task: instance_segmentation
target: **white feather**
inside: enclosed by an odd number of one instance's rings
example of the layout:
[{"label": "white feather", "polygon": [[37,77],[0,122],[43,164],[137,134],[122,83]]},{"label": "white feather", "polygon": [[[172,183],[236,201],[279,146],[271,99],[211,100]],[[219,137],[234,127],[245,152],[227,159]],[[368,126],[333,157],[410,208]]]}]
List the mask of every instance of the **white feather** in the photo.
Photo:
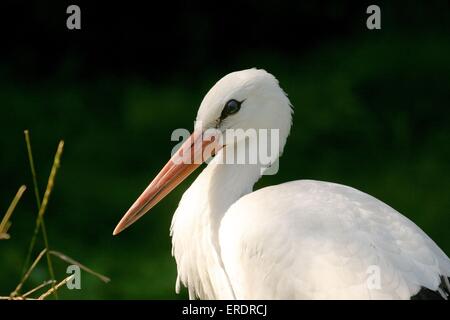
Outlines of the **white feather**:
[{"label": "white feather", "polygon": [[[302,180],[265,188],[246,195],[232,205],[223,218],[220,229],[220,242],[223,261],[237,298],[270,299],[321,299],[325,298],[342,299],[356,298],[361,299],[381,298],[386,299],[408,299],[419,291],[422,286],[436,291],[440,283],[440,275],[450,276],[450,261],[431,239],[412,222],[384,203],[356,189],[332,183]],[[369,267],[374,265],[380,268],[381,285],[379,289],[369,289],[367,284]]]}]

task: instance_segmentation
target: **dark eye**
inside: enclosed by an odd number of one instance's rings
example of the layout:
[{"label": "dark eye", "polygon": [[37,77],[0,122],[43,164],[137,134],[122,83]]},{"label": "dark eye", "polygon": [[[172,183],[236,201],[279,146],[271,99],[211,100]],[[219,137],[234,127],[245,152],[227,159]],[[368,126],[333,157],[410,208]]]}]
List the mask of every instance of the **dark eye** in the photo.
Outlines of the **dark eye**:
[{"label": "dark eye", "polygon": [[234,99],[230,99],[225,105],[223,109],[220,117],[221,119],[225,119],[228,116],[237,113],[240,109],[242,102],[240,102]]}]

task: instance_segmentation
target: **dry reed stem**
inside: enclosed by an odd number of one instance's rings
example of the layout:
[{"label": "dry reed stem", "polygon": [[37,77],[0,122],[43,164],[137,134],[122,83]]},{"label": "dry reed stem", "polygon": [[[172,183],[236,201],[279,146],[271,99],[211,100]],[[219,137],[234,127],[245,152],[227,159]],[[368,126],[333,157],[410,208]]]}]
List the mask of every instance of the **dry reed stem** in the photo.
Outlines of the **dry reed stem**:
[{"label": "dry reed stem", "polygon": [[1,222],[0,223],[0,239],[9,239],[9,235],[7,233],[8,229],[11,224],[9,220],[10,220],[12,214],[15,209],[16,206],[26,189],[26,185],[22,185],[18,190]]},{"label": "dry reed stem", "polygon": [[22,278],[21,280],[14,291],[12,292],[10,296],[13,297],[18,296],[23,285],[28,278],[31,274],[31,273],[34,269],[43,256],[47,251],[47,249],[43,249],[39,254],[30,267]]},{"label": "dry reed stem", "polygon": [[49,253],[56,256],[62,260],[70,264],[79,266],[80,268],[81,269],[97,277],[102,281],[106,283],[110,282],[110,278],[107,277],[99,273],[98,273],[91,269],[85,266],[79,262],[71,258],[64,254],[57,251],[51,250]]},{"label": "dry reed stem", "polygon": [[46,281],[34,288],[22,295],[21,296],[22,298],[26,298],[30,295],[44,287],[57,281],[52,280],[48,280]]},{"label": "dry reed stem", "polygon": [[44,299],[53,293],[57,292],[55,291],[57,290],[75,277],[75,275],[70,275],[60,282],[54,286],[49,290],[40,296],[39,296],[38,300],[42,300]]}]

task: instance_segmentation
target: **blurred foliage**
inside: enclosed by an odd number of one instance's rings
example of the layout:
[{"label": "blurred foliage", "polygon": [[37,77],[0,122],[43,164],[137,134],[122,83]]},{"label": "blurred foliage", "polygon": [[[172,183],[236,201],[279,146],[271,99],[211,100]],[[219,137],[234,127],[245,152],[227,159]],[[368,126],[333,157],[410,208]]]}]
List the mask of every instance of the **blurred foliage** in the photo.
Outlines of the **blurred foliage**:
[{"label": "blurred foliage", "polygon": [[[228,72],[249,67],[263,68],[277,76],[295,108],[294,123],[277,175],[264,177],[256,187],[298,179],[326,180],[353,186],[383,200],[419,225],[446,253],[450,254],[450,110],[450,44],[448,31],[437,27],[413,33],[405,27],[397,27],[393,32],[360,32],[331,39],[324,36],[300,54],[293,54],[288,47],[277,51],[270,47],[245,47],[236,59],[222,56],[216,64],[202,64],[200,48],[186,52],[186,71],[196,67],[197,73],[179,71],[161,75],[161,81],[135,67],[134,72],[97,72],[85,77],[73,77],[73,70],[83,66],[75,53],[63,54],[48,76],[36,79],[12,68],[9,59],[0,62],[0,172],[1,186],[0,209],[5,212],[17,187],[22,184],[31,185],[23,134],[23,129],[30,129],[39,184],[42,192],[51,166],[53,152],[60,138],[66,142],[60,170],[46,216],[50,247],[64,252],[97,271],[110,277],[112,281],[107,285],[84,273],[81,290],[60,290],[62,298],[98,299],[187,298],[185,292],[178,296],[174,293],[176,266],[171,254],[169,231],[171,217],[183,192],[196,176],[188,179],[138,223],[118,237],[112,238],[112,230],[122,215],[168,158],[175,142],[170,141],[171,130],[181,127],[191,129],[196,112],[203,96],[218,79]],[[0,291],[9,292],[18,280],[35,219],[36,210],[32,193],[26,193],[17,208],[9,232],[12,239],[0,242]],[[207,20],[197,19],[186,27],[203,31],[192,36],[193,42],[208,49],[208,43],[200,42]],[[44,263],[29,281],[35,285],[47,278]],[[57,275],[65,276],[65,264],[56,264]],[[310,8],[319,17],[323,10]],[[291,41],[302,41],[293,34]],[[386,22],[394,20],[387,14]],[[338,16],[340,11],[330,10]]]}]

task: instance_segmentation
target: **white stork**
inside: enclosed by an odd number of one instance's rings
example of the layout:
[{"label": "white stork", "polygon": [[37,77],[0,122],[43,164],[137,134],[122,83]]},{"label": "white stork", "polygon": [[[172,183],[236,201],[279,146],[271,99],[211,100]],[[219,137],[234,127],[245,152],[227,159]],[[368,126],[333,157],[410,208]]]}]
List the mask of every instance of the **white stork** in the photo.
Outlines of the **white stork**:
[{"label": "white stork", "polygon": [[[178,275],[176,283],[176,292],[180,290],[180,283],[188,288],[190,298],[213,299],[378,299],[449,298],[450,259],[419,227],[395,210],[374,197],[350,187],[333,183],[309,180],[298,180],[252,191],[254,185],[261,176],[264,165],[258,161],[252,164],[224,164],[225,155],[240,148],[244,140],[224,141],[222,147],[215,144],[216,152],[214,157],[184,194],[173,217],[171,228],[173,255],[176,259]],[[213,128],[223,132],[228,129],[279,129],[279,149],[272,161],[281,154],[291,127],[291,104],[275,77],[263,70],[249,69],[228,74],[213,86],[201,103],[194,132],[183,146],[197,150],[199,140],[201,149],[212,144],[212,140],[206,142],[202,136],[206,129]],[[114,236],[134,223],[198,167],[198,163],[181,163],[173,158],[182,155],[180,150],[171,159],[126,213],[114,230]],[[378,283],[369,278],[377,275]]]}]

